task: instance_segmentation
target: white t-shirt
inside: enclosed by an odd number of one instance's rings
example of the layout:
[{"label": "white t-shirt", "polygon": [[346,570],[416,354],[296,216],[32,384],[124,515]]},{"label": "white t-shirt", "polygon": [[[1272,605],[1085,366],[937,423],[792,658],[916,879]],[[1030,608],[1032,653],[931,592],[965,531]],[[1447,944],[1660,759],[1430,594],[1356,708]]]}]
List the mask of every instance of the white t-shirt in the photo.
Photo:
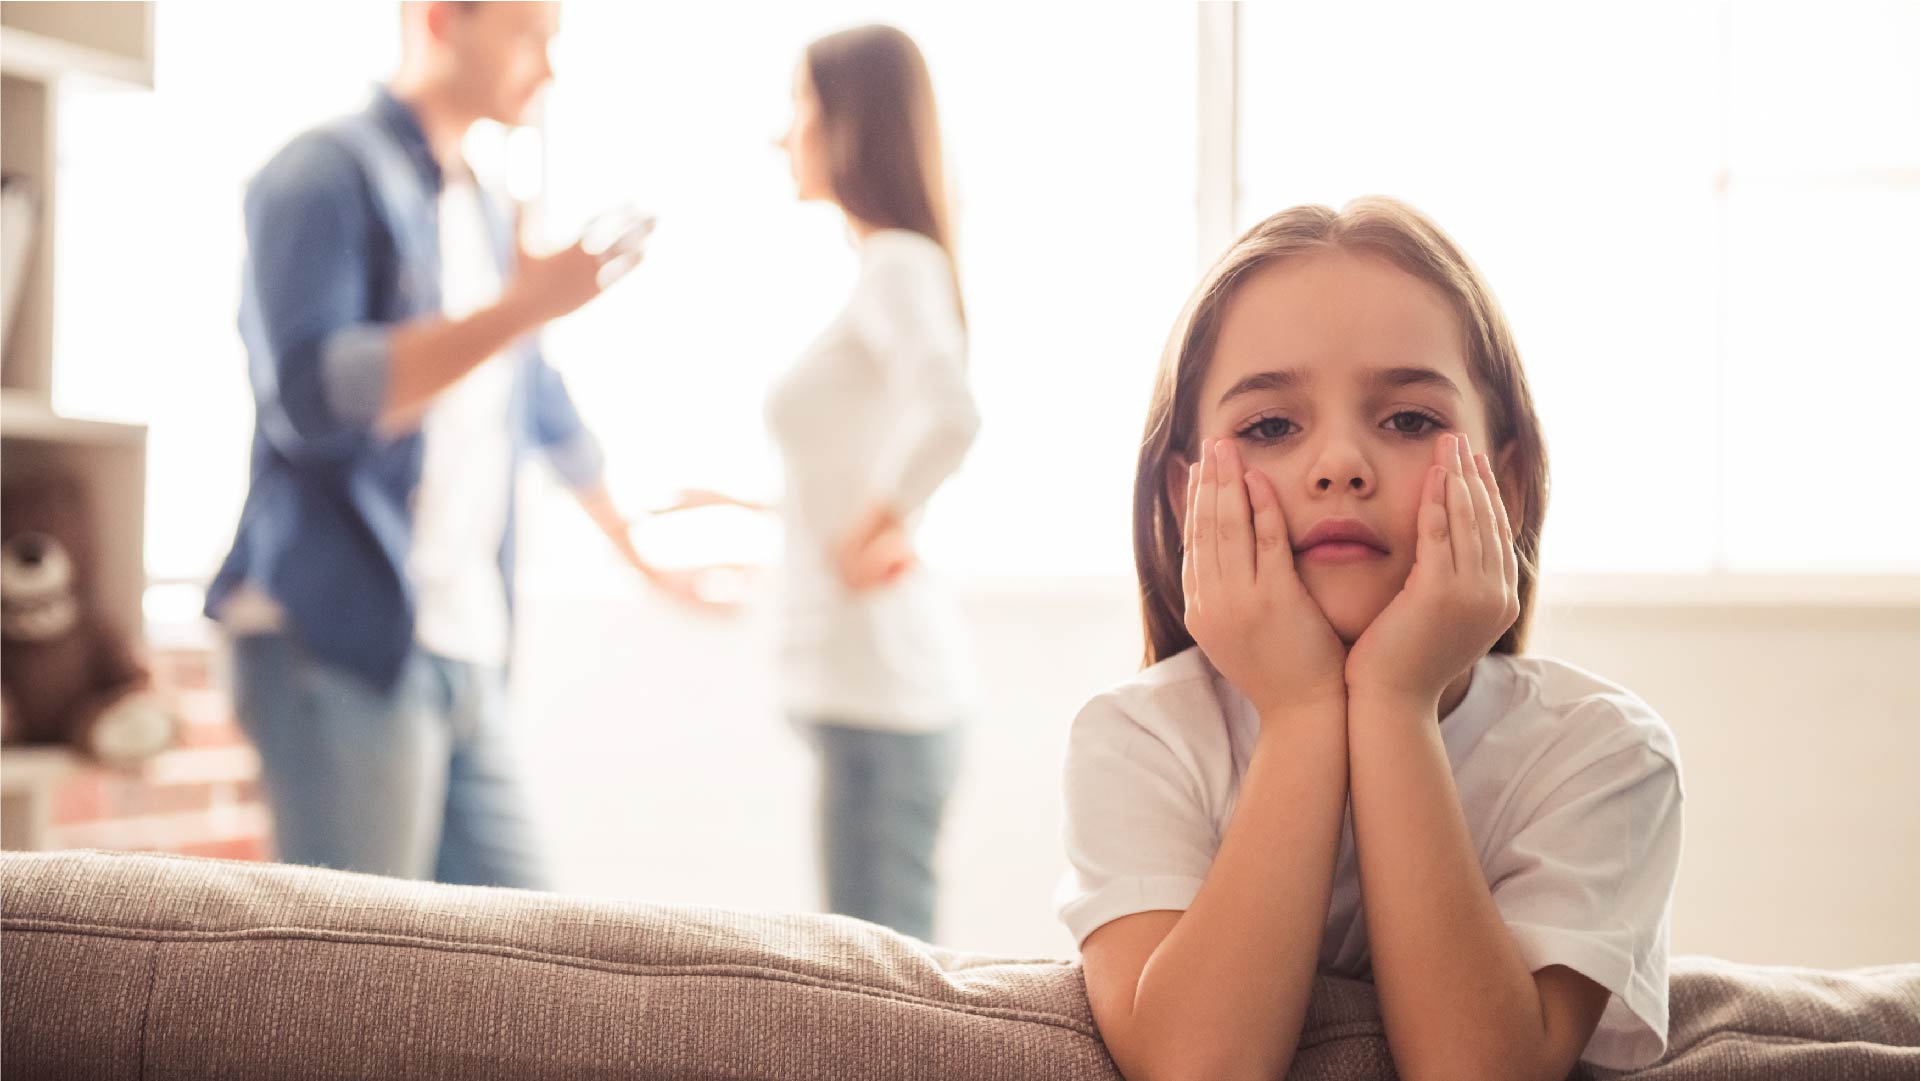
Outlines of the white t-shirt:
[{"label": "white t-shirt", "polygon": [[[509,647],[509,614],[499,558],[507,520],[513,452],[509,424],[514,373],[512,357],[504,353],[490,357],[435,397],[423,418],[424,453],[421,480],[414,498],[414,536],[407,569],[416,589],[416,638],[423,647],[443,656],[489,666],[504,665]],[[496,253],[487,231],[478,189],[470,179],[449,177],[438,202],[443,311],[449,319],[461,318],[496,300],[501,286]]]},{"label": "white t-shirt", "polygon": [[[1559,963],[1580,972],[1613,993],[1582,1059],[1598,1066],[1627,1070],[1653,1063],[1666,1047],[1669,904],[1681,854],[1683,794],[1676,743],[1668,726],[1639,698],[1591,674],[1549,658],[1490,655],[1478,662],[1465,699],[1441,721],[1441,732],[1468,827],[1494,901],[1532,972]],[[1089,702],[1073,723],[1065,773],[1065,837],[1069,866],[1057,896],[1060,916],[1079,941],[1115,918],[1149,910],[1186,910],[1211,867],[1260,731],[1253,705],[1214,670],[1198,648],[1189,648]],[[1350,805],[1345,815],[1318,967],[1341,976],[1369,978],[1370,963]]]},{"label": "white t-shirt", "polygon": [[779,642],[783,706],[792,714],[858,726],[899,730],[928,730],[953,725],[973,709],[975,677],[964,624],[955,601],[923,564],[886,587],[857,593],[844,586],[836,568],[836,547],[860,510],[881,499],[903,514],[911,531],[925,502],[958,467],[972,444],[980,420],[965,377],[965,338],[947,254],[933,241],[909,230],[876,231],[862,242],[860,274],[848,305],[770,391],[765,417],[780,451],[785,475],[781,512],[785,541]]}]

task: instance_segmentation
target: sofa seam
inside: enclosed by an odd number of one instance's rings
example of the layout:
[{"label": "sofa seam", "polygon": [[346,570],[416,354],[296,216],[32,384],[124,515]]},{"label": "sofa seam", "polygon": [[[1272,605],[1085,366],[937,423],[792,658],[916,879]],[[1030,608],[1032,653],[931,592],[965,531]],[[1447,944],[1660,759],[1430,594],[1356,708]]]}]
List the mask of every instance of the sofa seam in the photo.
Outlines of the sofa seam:
[{"label": "sofa seam", "polygon": [[1720,1030],[1688,1044],[1670,1049],[1663,1059],[1668,1059],[1734,1038],[1774,1045],[1817,1045],[1821,1046],[1854,1045],[1873,1048],[1886,1048],[1903,1051],[1916,1050],[1913,1045],[1904,1042],[1892,1043],[1860,1038],[1835,1039],[1741,1030]]},{"label": "sofa seam", "polygon": [[129,929],[24,918],[0,919],[0,928],[15,932],[23,931],[150,942],[152,946],[149,1003],[161,939],[182,942],[261,941],[289,940],[379,945],[457,954],[476,954],[589,970],[639,976],[712,976],[764,979],[978,1016],[1060,1028],[1101,1043],[1097,1029],[1057,1015],[1000,1007],[971,1006],[788,971],[741,964],[659,964],[604,961],[506,946],[446,942],[409,936],[362,932],[342,932],[293,927],[269,927],[222,931],[174,931],[155,929]]},{"label": "sofa seam", "polygon": [[139,1051],[136,1077],[144,1080],[147,1076],[147,1049],[152,1007],[157,979],[158,959],[161,943],[157,941],[150,942],[148,980],[141,1010]]}]

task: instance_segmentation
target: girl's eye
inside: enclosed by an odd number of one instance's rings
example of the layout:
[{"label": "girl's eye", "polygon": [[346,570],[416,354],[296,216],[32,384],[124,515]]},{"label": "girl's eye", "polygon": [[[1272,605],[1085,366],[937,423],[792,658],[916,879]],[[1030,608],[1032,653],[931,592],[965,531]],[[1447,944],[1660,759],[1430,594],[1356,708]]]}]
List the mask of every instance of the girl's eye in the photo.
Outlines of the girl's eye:
[{"label": "girl's eye", "polygon": [[1280,439],[1291,433],[1296,427],[1292,421],[1286,418],[1277,416],[1262,418],[1251,423],[1237,433],[1238,437],[1268,442]]},{"label": "girl's eye", "polygon": [[1400,434],[1414,436],[1426,434],[1432,431],[1442,430],[1445,426],[1436,418],[1418,411],[1405,410],[1392,415],[1384,424]]}]

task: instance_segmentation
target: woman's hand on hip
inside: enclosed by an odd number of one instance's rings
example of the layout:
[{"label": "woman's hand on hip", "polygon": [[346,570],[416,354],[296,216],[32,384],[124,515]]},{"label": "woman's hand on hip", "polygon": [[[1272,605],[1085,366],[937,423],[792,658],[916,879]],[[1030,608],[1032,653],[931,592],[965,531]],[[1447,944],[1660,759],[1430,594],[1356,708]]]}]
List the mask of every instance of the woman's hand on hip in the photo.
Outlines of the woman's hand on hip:
[{"label": "woman's hand on hip", "polygon": [[866,592],[892,584],[916,564],[917,559],[908,533],[898,514],[888,505],[876,502],[862,511],[843,535],[835,551],[836,568],[844,585],[854,592]]}]

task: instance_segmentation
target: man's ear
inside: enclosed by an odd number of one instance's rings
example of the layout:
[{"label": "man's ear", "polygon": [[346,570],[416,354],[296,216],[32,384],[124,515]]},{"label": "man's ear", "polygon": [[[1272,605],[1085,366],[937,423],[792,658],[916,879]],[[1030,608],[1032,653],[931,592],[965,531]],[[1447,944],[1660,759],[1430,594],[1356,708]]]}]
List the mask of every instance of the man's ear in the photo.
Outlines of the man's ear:
[{"label": "man's ear", "polygon": [[1519,539],[1522,532],[1522,523],[1526,520],[1528,492],[1523,489],[1519,473],[1519,458],[1517,441],[1511,441],[1495,454],[1492,460],[1501,499],[1506,507],[1513,535]]},{"label": "man's ear", "polygon": [[466,14],[463,4],[431,1],[424,4],[424,25],[432,40],[445,41],[453,31],[454,20]]},{"label": "man's ear", "polygon": [[1185,515],[1187,508],[1187,487],[1190,464],[1184,455],[1174,452],[1166,458],[1164,466],[1164,479],[1169,504],[1173,507],[1177,532],[1185,536]]}]

